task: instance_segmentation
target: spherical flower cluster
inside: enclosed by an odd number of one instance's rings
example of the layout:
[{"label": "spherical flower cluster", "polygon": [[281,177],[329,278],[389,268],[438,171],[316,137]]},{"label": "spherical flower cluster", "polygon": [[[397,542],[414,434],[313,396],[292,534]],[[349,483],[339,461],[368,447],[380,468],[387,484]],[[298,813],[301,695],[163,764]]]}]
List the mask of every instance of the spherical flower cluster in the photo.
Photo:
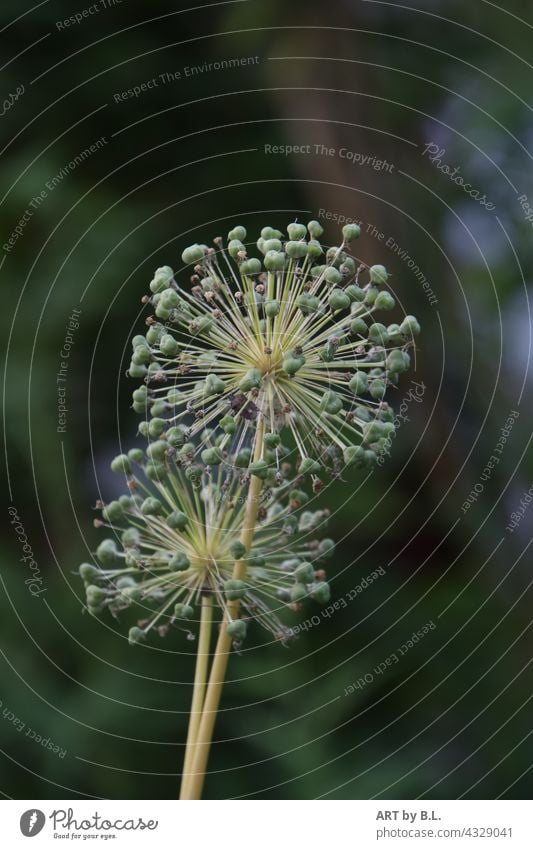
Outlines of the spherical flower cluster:
[{"label": "spherical flower cluster", "polygon": [[[95,552],[95,563],[83,563],[79,572],[85,583],[88,611],[96,615],[107,608],[115,618],[132,606],[139,620],[129,630],[130,644],[142,641],[153,628],[162,636],[174,625],[187,628],[197,617],[195,609],[202,595],[209,594],[225,614],[226,628],[236,644],[244,640],[248,619],[256,619],[279,640],[285,641],[292,633],[278,613],[286,606],[295,611],[309,598],[324,604],[331,597],[322,563],[333,553],[334,543],[328,539],[317,540],[313,534],[326,526],[328,510],[306,510],[307,494],[300,488],[302,476],[291,476],[289,465],[284,463],[281,484],[271,476],[263,482],[252,548],[247,551],[239,539],[244,522],[246,494],[250,483],[249,471],[236,468],[230,470],[198,463],[188,445],[175,449],[165,442],[165,453],[157,458],[161,467],[156,480],[146,476],[153,464],[153,451],[135,448],[113,460],[111,469],[126,476],[130,494],[99,507],[103,516],[94,523],[108,528],[114,534],[102,541]],[[246,567],[245,580],[236,580],[233,575],[235,561],[242,559]],[[229,601],[240,601],[241,617],[234,617]]]},{"label": "spherical flower cluster", "polygon": [[221,237],[214,240],[215,247],[195,244],[183,251],[182,262],[192,267],[191,286],[180,283],[169,266],[157,269],[146,300],[156,313],[148,318],[146,335],[135,335],[129,374],[143,382],[133,393],[133,409],[146,417],[140,431],[152,438],[195,440],[206,462],[218,464],[246,449],[254,456],[258,420],[263,421],[276,469],[281,461],[277,443],[287,429],[300,456],[300,470],[311,474],[317,487],[322,469],[337,476],[345,465],[370,466],[394,431],[394,414],[385,398],[388,388],[397,384],[400,374],[410,367],[410,352],[420,328],[415,316],[405,316],[400,324],[376,321],[376,314],[393,310],[396,301],[387,287],[389,276],[384,266],[358,264],[348,253],[348,243],[359,235],[358,225],[345,225],[340,246],[326,248],[318,241],[323,229],[317,221],[290,224],[286,236],[269,226],[262,229],[252,257],[245,228],[239,225],[229,232],[226,248]]}]

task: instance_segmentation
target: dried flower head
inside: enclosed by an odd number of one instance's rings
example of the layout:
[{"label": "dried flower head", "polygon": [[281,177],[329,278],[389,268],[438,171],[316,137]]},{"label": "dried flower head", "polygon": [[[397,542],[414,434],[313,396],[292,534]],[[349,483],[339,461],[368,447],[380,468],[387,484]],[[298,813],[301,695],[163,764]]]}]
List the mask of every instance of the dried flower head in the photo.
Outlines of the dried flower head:
[{"label": "dried flower head", "polygon": [[[263,480],[253,545],[248,551],[240,541],[250,478],[248,471],[196,463],[192,447],[172,448],[167,442],[155,442],[144,452],[137,448],[112,460],[112,470],[126,475],[130,494],[100,507],[103,516],[94,524],[107,527],[114,535],[102,541],[95,552],[95,564],[83,563],[79,572],[85,583],[88,610],[95,615],[107,608],[115,618],[133,605],[139,618],[128,634],[131,643],[140,642],[152,628],[164,635],[171,626],[196,619],[195,607],[202,595],[210,594],[225,615],[226,627],[236,644],[244,639],[248,619],[256,619],[278,639],[285,642],[291,632],[278,613],[286,606],[296,611],[308,597],[325,604],[330,595],[322,563],[333,553],[334,543],[329,539],[316,540],[314,532],[325,527],[329,511],[304,509],[309,497],[299,487],[301,476],[291,477],[287,465],[281,485],[270,475]],[[246,566],[245,580],[234,579],[234,561],[243,559]],[[227,601],[240,600],[241,618],[233,616]],[[154,476],[154,445],[164,446],[157,452],[158,474]]]},{"label": "dried flower head", "polygon": [[256,244],[259,257],[249,256],[245,228],[239,225],[229,232],[226,249],[221,238],[214,239],[215,248],[195,244],[183,251],[182,262],[193,267],[190,286],[179,283],[170,267],[159,267],[150,285],[151,294],[145,299],[154,309],[146,336],[134,336],[130,376],[142,378],[144,383],[132,393],[134,410],[151,416],[140,430],[151,438],[195,438],[199,455],[207,450],[206,462],[240,454],[243,449],[255,454],[256,421],[264,421],[265,439],[279,470],[281,460],[277,444],[284,429],[290,431],[300,458],[300,472],[312,474],[317,485],[322,467],[337,475],[344,464],[366,466],[374,461],[394,430],[394,415],[384,396],[410,364],[409,350],[420,328],[414,315],[388,325],[375,321],[376,312],[392,310],[396,301],[386,286],[389,276],[384,266],[359,264],[348,254],[348,243],[360,234],[357,224],[345,225],[341,245],[327,249],[318,241],[323,229],[315,220],[306,226],[296,222],[287,225],[288,239],[279,231],[265,226]]}]

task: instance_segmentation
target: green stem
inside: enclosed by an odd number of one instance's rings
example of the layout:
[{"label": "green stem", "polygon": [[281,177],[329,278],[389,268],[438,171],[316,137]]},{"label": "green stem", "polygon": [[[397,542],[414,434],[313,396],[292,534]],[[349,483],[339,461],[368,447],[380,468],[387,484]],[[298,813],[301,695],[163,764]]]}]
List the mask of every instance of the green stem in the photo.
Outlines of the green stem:
[{"label": "green stem", "polygon": [[[239,600],[228,601],[226,617],[222,621],[210,674],[192,758],[190,774],[182,799],[197,800],[201,798],[212,738],[231,649],[232,638],[227,633],[227,623],[237,618],[240,604]],[[248,553],[253,541],[258,513],[262,482],[259,478],[251,476],[246,502],[244,519],[240,540]],[[261,459],[263,452],[263,439],[264,425],[262,421],[257,425],[254,460]],[[246,561],[242,559],[235,562],[233,573],[235,579],[243,580],[246,575]]]},{"label": "green stem", "polygon": [[209,653],[212,624],[213,604],[211,595],[202,596],[201,605],[201,615],[193,692],[182,776],[180,798],[187,798],[185,794],[191,777],[190,773],[195,745],[202,712],[206,685]]}]

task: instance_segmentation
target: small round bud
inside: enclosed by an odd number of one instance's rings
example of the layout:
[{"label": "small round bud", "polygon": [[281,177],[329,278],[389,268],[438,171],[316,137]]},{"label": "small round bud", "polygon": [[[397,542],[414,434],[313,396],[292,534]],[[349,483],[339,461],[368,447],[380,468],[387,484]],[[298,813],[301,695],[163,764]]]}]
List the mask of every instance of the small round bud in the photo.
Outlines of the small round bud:
[{"label": "small round bud", "polygon": [[355,223],[350,223],[343,226],[342,231],[343,237],[345,241],[349,242],[359,237],[361,231],[359,225]]},{"label": "small round bud", "polygon": [[366,324],[363,319],[354,319],[350,325],[350,331],[351,335],[357,335],[361,336],[366,337],[368,332],[368,328]]},{"label": "small round bud", "polygon": [[167,266],[162,266],[156,270],[154,277],[149,286],[150,290],[154,293],[163,291],[169,284],[173,277],[173,271],[171,267]]},{"label": "small round bud", "polygon": [[400,331],[403,335],[410,336],[415,336],[419,335],[420,331],[420,325],[418,321],[414,316],[410,315],[406,315],[400,326]]},{"label": "small round bud", "polygon": [[140,506],[141,512],[145,515],[159,515],[163,512],[163,508],[161,502],[157,498],[153,497],[146,497]]},{"label": "small round bud", "polygon": [[377,296],[374,305],[376,309],[389,310],[393,309],[396,303],[394,297],[387,291],[381,291]]},{"label": "small round bud", "polygon": [[164,332],[163,327],[159,324],[155,324],[151,325],[147,331],[146,336],[147,342],[151,345],[156,345]]},{"label": "small round bud", "polygon": [[278,447],[281,442],[281,438],[279,434],[274,432],[270,433],[266,433],[264,439],[265,446],[269,449],[274,449]]},{"label": "small round bud", "polygon": [[235,458],[235,466],[238,468],[247,468],[250,462],[251,454],[251,449],[247,448],[242,448],[238,453]]},{"label": "small round bud", "polygon": [[305,225],[295,222],[291,222],[287,227],[287,232],[290,240],[299,240],[304,238],[307,233],[307,229]]},{"label": "small round bud", "polygon": [[80,576],[85,583],[96,580],[101,576],[101,570],[92,564],[84,563],[80,565],[78,572]]},{"label": "small round bud", "polygon": [[360,395],[368,391],[368,378],[366,373],[362,371],[357,371],[350,380],[348,385],[352,393],[356,395]]},{"label": "small round bud", "polygon": [[228,247],[228,251],[231,257],[235,260],[237,260],[239,253],[243,252],[244,254],[246,251],[245,247],[240,240],[234,239],[229,242]]},{"label": "small round bud", "polygon": [[195,244],[185,249],[182,254],[182,260],[185,265],[194,264],[201,262],[205,256],[205,250],[204,246],[200,246],[199,244]]},{"label": "small round bud", "polygon": [[324,273],[324,278],[326,282],[330,285],[340,285],[342,282],[342,274],[335,267],[331,266],[326,269]]},{"label": "small round bud", "polygon": [[147,369],[145,365],[138,365],[132,361],[129,366],[128,371],[129,376],[136,379],[145,377],[147,373]]},{"label": "small round bud", "polygon": [[[158,417],[154,417],[148,424],[148,435],[153,438],[159,437],[164,431],[167,426],[167,422],[163,419]],[[140,431],[140,424],[139,429]]]},{"label": "small round bud", "polygon": [[301,462],[298,469],[299,474],[305,475],[306,474],[318,474],[321,470],[321,466],[319,462],[309,457],[305,457]]},{"label": "small round bud", "polygon": [[201,454],[202,462],[207,465],[213,466],[218,465],[223,461],[223,455],[220,449],[215,447],[210,447],[202,450]]},{"label": "small round bud", "polygon": [[176,603],[174,610],[174,617],[178,619],[190,620],[194,614],[194,610],[192,606],[182,603]]},{"label": "small round bud", "polygon": [[302,314],[306,315],[317,311],[320,305],[319,297],[309,295],[305,293],[300,294],[296,300],[297,306],[301,309]]},{"label": "small round bud", "polygon": [[212,373],[207,375],[205,382],[205,390],[208,395],[221,394],[225,391],[226,387],[224,381],[216,375]]},{"label": "small round bud", "polygon": [[224,590],[228,600],[236,600],[244,598],[248,587],[244,581],[235,579],[229,579],[224,582]]},{"label": "small round bud", "polygon": [[308,244],[304,241],[288,241],[285,246],[285,251],[288,256],[292,259],[300,259],[306,256],[308,252]]},{"label": "small round bud", "polygon": [[320,581],[313,586],[311,590],[311,597],[319,603],[323,604],[327,603],[330,599],[331,595],[330,588],[328,583],[324,581]]},{"label": "small round bud", "polygon": [[323,249],[319,241],[315,239],[310,239],[307,245],[307,253],[310,258],[314,260],[319,258],[323,253]]},{"label": "small round bud", "polygon": [[264,265],[267,270],[272,272],[276,271],[283,270],[285,265],[285,254],[281,252],[273,251],[269,251],[265,254],[264,261]]},{"label": "small round bud", "polygon": [[245,622],[241,619],[238,619],[231,622],[226,626],[227,633],[234,641],[240,642],[244,640],[246,636],[247,631],[247,627]]},{"label": "small round bud", "polygon": [[161,461],[165,459],[168,448],[168,443],[163,440],[159,440],[152,443],[147,447],[146,452],[147,456],[151,459]]},{"label": "small round bud", "polygon": [[335,415],[342,409],[343,405],[341,397],[331,390],[327,390],[322,397],[320,404],[320,409],[330,414]]},{"label": "small round bud", "polygon": [[237,424],[235,418],[230,415],[227,415],[221,418],[219,423],[224,432],[231,435],[235,433],[237,428]]},{"label": "small round bud", "polygon": [[114,500],[105,506],[102,511],[102,516],[104,521],[112,523],[117,522],[124,518],[124,511],[122,506],[118,500]]},{"label": "small round bud", "polygon": [[328,302],[331,309],[335,311],[341,310],[349,308],[350,304],[350,300],[348,295],[344,291],[340,289],[336,289],[329,295]]},{"label": "small round bud", "polygon": [[187,571],[190,567],[190,562],[188,556],[183,552],[176,552],[172,557],[169,562],[169,568],[173,571]]},{"label": "small round bud", "polygon": [[128,458],[131,462],[139,464],[144,461],[144,452],[139,448],[133,448],[128,451]]},{"label": "small round bud", "polygon": [[159,302],[163,306],[167,309],[174,309],[178,305],[179,301],[179,297],[177,292],[173,289],[167,289],[161,294]]},{"label": "small round bud", "polygon": [[145,465],[144,472],[147,478],[151,480],[160,482],[166,477],[167,471],[166,467],[163,463],[155,462],[150,462]]},{"label": "small round bud", "polygon": [[142,629],[136,626],[134,626],[129,629],[128,637],[128,641],[131,646],[138,644],[146,639],[146,635]]},{"label": "small round bud", "polygon": [[243,558],[246,553],[246,548],[243,543],[238,540],[234,540],[229,547],[230,554],[235,560],[239,560]]},{"label": "small round bud", "polygon": [[386,392],[386,385],[384,381],[379,379],[375,379],[370,382],[369,389],[370,395],[376,400],[381,400],[384,396]]},{"label": "small round bud", "polygon": [[167,525],[171,528],[176,530],[183,531],[186,527],[189,521],[187,515],[181,511],[175,511],[170,513],[166,520]]},{"label": "small round bud", "polygon": [[364,458],[365,450],[360,446],[349,446],[344,449],[343,456],[344,462],[346,466],[359,466],[364,464]]},{"label": "small round bud", "polygon": [[344,290],[350,299],[351,302],[355,304],[364,301],[365,297],[365,291],[356,285],[355,284],[351,284]]},{"label": "small round bud", "polygon": [[370,279],[371,283],[378,284],[385,284],[390,276],[386,269],[383,265],[374,265],[369,268]]},{"label": "small round bud", "polygon": [[311,563],[307,562],[303,562],[297,566],[294,573],[295,577],[298,582],[303,584],[307,584],[311,583],[314,579],[314,568]]},{"label": "small round bud", "polygon": [[261,237],[266,240],[271,239],[281,239],[284,235],[278,230],[268,226],[262,228],[261,233]]},{"label": "small round bud", "polygon": [[166,436],[166,440],[168,444],[173,448],[178,448],[183,446],[185,438],[184,436],[183,429],[179,426],[174,426],[167,431]]},{"label": "small round bud", "polygon": [[353,257],[347,256],[339,267],[339,271],[346,277],[349,277],[354,275],[356,271],[356,265]]},{"label": "small round bud", "polygon": [[376,322],[370,326],[369,331],[369,339],[375,343],[377,343],[380,345],[385,345],[388,340],[388,334],[387,329],[382,323]]},{"label": "small round bud", "polygon": [[260,388],[262,382],[262,378],[261,373],[258,369],[252,367],[245,375],[241,380],[239,384],[239,389],[244,392],[247,392],[255,388]]},{"label": "small round bud", "polygon": [[320,237],[324,232],[323,228],[317,220],[311,220],[307,225],[307,229],[312,237],[316,239]]},{"label": "small round bud", "polygon": [[111,470],[116,473],[131,474],[131,464],[129,458],[126,454],[120,454],[115,457],[112,461],[110,465]]},{"label": "small round bud", "polygon": [[119,557],[116,543],[114,539],[104,539],[98,546],[96,550],[96,555],[99,561],[104,565],[112,565],[116,563]]},{"label": "small round bud", "polygon": [[171,334],[166,334],[161,337],[159,345],[161,353],[166,357],[170,358],[177,354],[179,349],[179,345],[177,341]]},{"label": "small round bud", "polygon": [[262,272],[262,265],[260,260],[256,258],[251,258],[241,263],[239,267],[241,274],[248,275],[256,275]]},{"label": "small round bud", "polygon": [[298,372],[301,367],[305,364],[305,358],[302,356],[296,356],[289,354],[284,357],[282,363],[282,367],[285,372],[290,375],[293,375]]},{"label": "small round bud", "polygon": [[238,225],[233,228],[233,229],[229,231],[228,236],[228,241],[234,240],[238,240],[242,242],[246,239],[247,233],[246,229],[242,226]]},{"label": "small round bud", "polygon": [[330,558],[333,554],[335,550],[335,543],[332,539],[326,538],[319,543],[318,551],[321,559],[326,560]]},{"label": "small round bud", "polygon": [[280,310],[280,304],[278,300],[271,299],[264,302],[264,310],[267,317],[272,318],[279,314]]},{"label": "small round bud", "polygon": [[278,239],[268,239],[263,241],[262,248],[262,252],[266,254],[269,251],[282,252],[282,242]]},{"label": "small round bud", "polygon": [[248,468],[250,473],[255,476],[262,480],[266,480],[268,473],[268,464],[263,460],[258,460],[251,462]]},{"label": "small round bud", "polygon": [[365,295],[364,302],[365,306],[372,306],[375,302],[376,298],[380,291],[375,287],[370,287],[365,290]]}]

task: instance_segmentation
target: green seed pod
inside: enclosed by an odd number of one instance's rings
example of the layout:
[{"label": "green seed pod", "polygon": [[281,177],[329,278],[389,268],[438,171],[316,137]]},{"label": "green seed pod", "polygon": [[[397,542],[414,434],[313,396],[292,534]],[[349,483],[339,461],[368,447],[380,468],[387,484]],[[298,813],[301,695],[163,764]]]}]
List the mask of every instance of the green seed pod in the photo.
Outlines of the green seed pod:
[{"label": "green seed pod", "polygon": [[235,466],[238,468],[247,468],[250,462],[251,454],[251,450],[248,448],[244,448],[240,450],[235,458]]},{"label": "green seed pod", "polygon": [[255,368],[251,368],[245,375],[241,380],[239,384],[239,389],[244,392],[248,392],[254,388],[258,388],[261,386],[262,380],[261,372]]},{"label": "green seed pod", "polygon": [[168,566],[171,571],[177,571],[181,572],[186,571],[190,568],[190,562],[188,556],[182,551],[175,553],[170,560]]},{"label": "green seed pod", "polygon": [[192,332],[199,334],[204,334],[208,335],[213,328],[215,323],[213,318],[210,316],[202,316],[193,321],[194,329]]},{"label": "green seed pod", "polygon": [[124,511],[122,506],[118,500],[114,500],[105,506],[102,510],[102,516],[105,521],[111,523],[117,522],[121,521],[124,517]]},{"label": "green seed pod", "polygon": [[362,371],[357,371],[350,380],[348,384],[351,392],[356,395],[360,395],[368,391],[368,378],[366,373]]},{"label": "green seed pod", "polygon": [[393,323],[387,326],[388,342],[389,344],[395,346],[402,346],[404,343],[404,336],[400,330],[400,326],[396,323]]},{"label": "green seed pod", "polygon": [[366,338],[368,332],[368,328],[366,324],[363,319],[358,319],[352,320],[350,327],[350,331],[351,335],[358,335]]},{"label": "green seed pod", "polygon": [[307,589],[305,585],[301,583],[295,583],[290,589],[290,598],[293,603],[298,603],[303,601],[307,598],[308,594]]},{"label": "green seed pod", "polygon": [[140,345],[135,348],[131,360],[132,364],[138,365],[147,364],[151,362],[152,356],[149,348],[144,345]]},{"label": "green seed pod", "polygon": [[339,270],[343,276],[349,277],[354,275],[356,271],[356,265],[353,257],[347,256],[339,268]]},{"label": "green seed pod", "polygon": [[190,620],[194,614],[194,610],[192,606],[182,603],[176,603],[174,610],[174,617],[178,619]]},{"label": "green seed pod", "polygon": [[374,305],[376,309],[388,310],[392,310],[396,303],[394,298],[388,291],[384,290],[379,293],[375,300]]},{"label": "green seed pod", "polygon": [[128,451],[128,457],[131,462],[139,464],[144,462],[144,452],[139,448],[133,448]]},{"label": "green seed pod", "polygon": [[387,369],[394,372],[401,373],[407,370],[410,364],[410,357],[407,353],[396,349],[392,351],[387,357],[386,364]]},{"label": "green seed pod", "polygon": [[264,261],[264,265],[267,270],[273,272],[283,270],[285,265],[285,254],[281,252],[275,251],[269,251],[265,254]]},{"label": "green seed pod", "polygon": [[263,240],[262,250],[265,254],[269,251],[282,252],[282,242],[278,239],[271,239]]},{"label": "green seed pod", "polygon": [[311,239],[307,244],[307,253],[310,258],[314,260],[319,258],[323,253],[323,249],[319,241],[315,239]]},{"label": "green seed pod", "polygon": [[383,324],[376,322],[370,326],[369,331],[369,339],[374,342],[383,345],[387,344],[388,339],[388,335],[387,328]]},{"label": "green seed pod", "polygon": [[120,558],[115,540],[109,538],[101,541],[96,550],[96,558],[104,565],[109,566],[117,563]]},{"label": "green seed pod", "polygon": [[247,585],[243,580],[229,579],[224,582],[224,589],[227,599],[231,601],[241,599],[245,597],[247,589]]},{"label": "green seed pod", "polygon": [[175,511],[170,513],[166,520],[167,525],[171,528],[176,530],[183,531],[186,527],[189,521],[188,516],[181,511]]},{"label": "green seed pod", "polygon": [[137,546],[140,544],[140,534],[138,529],[134,527],[130,527],[123,531],[121,535],[121,539],[122,545],[126,548]]},{"label": "green seed pod", "polygon": [[346,466],[360,466],[364,464],[364,449],[360,446],[349,446],[344,449],[343,456],[344,462]]},{"label": "green seed pod", "polygon": [[302,356],[296,356],[289,354],[283,358],[282,365],[283,370],[289,375],[293,375],[298,372],[301,367],[305,364],[305,358]]},{"label": "green seed pod", "polygon": [[88,584],[86,588],[87,603],[94,607],[99,606],[106,600],[107,596],[107,591],[95,585]]},{"label": "green seed pod", "polygon": [[131,464],[129,459],[126,454],[120,454],[115,457],[112,461],[110,465],[111,470],[116,473],[131,474]]},{"label": "green seed pod", "polygon": [[308,501],[309,497],[305,491],[298,489],[292,489],[289,494],[289,499],[291,503],[298,507],[305,505]]},{"label": "green seed pod", "polygon": [[167,471],[166,467],[163,463],[157,462],[150,462],[146,464],[144,470],[145,476],[151,480],[156,481],[161,481],[167,476]]},{"label": "green seed pod", "polygon": [[235,260],[237,260],[238,254],[242,252],[246,252],[245,247],[241,240],[234,239],[229,242],[228,247],[228,251],[231,257]]},{"label": "green seed pod", "polygon": [[234,240],[245,241],[247,234],[247,232],[244,226],[238,225],[231,229],[228,233],[228,241]]},{"label": "green seed pod", "polygon": [[320,581],[313,586],[311,590],[311,597],[316,601],[321,604],[326,604],[330,599],[331,595],[330,588],[328,583],[324,581]]},{"label": "green seed pod", "polygon": [[280,304],[278,300],[271,299],[264,302],[264,309],[266,316],[270,318],[274,318],[279,313],[280,309]]},{"label": "green seed pod", "polygon": [[261,233],[261,237],[266,240],[271,239],[282,239],[283,235],[280,231],[271,227],[266,226],[262,228]]},{"label": "green seed pod", "polygon": [[132,396],[132,400],[138,402],[146,401],[148,396],[148,390],[146,386],[142,385],[133,391]]},{"label": "green seed pod", "polygon": [[150,345],[154,345],[158,343],[160,339],[164,332],[164,328],[159,324],[156,323],[150,326],[146,333],[146,337],[147,341]]},{"label": "green seed pod", "polygon": [[[152,418],[148,425],[148,435],[152,438],[156,438],[160,436],[165,430],[167,426],[167,421],[158,417],[154,417],[156,418]],[[140,431],[140,425],[139,428]]]},{"label": "green seed pod", "polygon": [[346,242],[349,242],[359,237],[361,231],[359,226],[355,223],[350,223],[343,226],[342,231],[343,237]]},{"label": "green seed pod", "polygon": [[158,303],[155,310],[155,315],[160,319],[164,321],[169,321],[171,314],[171,310],[166,308],[162,303]]},{"label": "green seed pod", "polygon": [[308,252],[308,244],[304,241],[288,241],[285,245],[285,251],[287,255],[292,259],[300,259],[306,256]]},{"label": "green seed pod", "polygon": [[323,560],[327,560],[331,558],[335,550],[335,543],[331,538],[326,538],[320,541],[318,548],[319,557]]},{"label": "green seed pod", "polygon": [[205,246],[200,246],[199,244],[195,244],[188,247],[183,251],[182,255],[182,259],[183,263],[187,265],[200,263],[205,257]]},{"label": "green seed pod", "polygon": [[256,258],[250,258],[250,259],[243,261],[239,267],[241,274],[246,275],[256,275],[261,273],[262,269],[262,265],[260,260]]},{"label": "green seed pod", "polygon": [[400,326],[400,331],[403,335],[408,336],[415,336],[419,335],[420,331],[420,325],[418,321],[415,316],[411,315],[407,315],[403,320]]},{"label": "green seed pod", "polygon": [[351,284],[344,290],[346,295],[350,298],[350,300],[353,304],[357,304],[364,301],[366,295],[365,291],[355,284]]},{"label": "green seed pod", "polygon": [[386,269],[383,265],[374,265],[369,268],[370,279],[371,283],[378,284],[378,285],[386,283],[390,275],[388,273]]},{"label": "green seed pod", "polygon": [[182,428],[179,426],[174,426],[167,431],[166,436],[166,440],[169,445],[173,448],[178,448],[184,445],[184,434]]},{"label": "green seed pod", "polygon": [[343,290],[339,289],[335,289],[330,295],[328,299],[328,303],[331,309],[335,311],[341,310],[349,308],[350,304],[350,298]]},{"label": "green seed pod", "polygon": [[145,377],[147,373],[147,369],[145,365],[139,365],[131,361],[129,367],[128,372],[128,376],[136,379]]},{"label": "green seed pod", "polygon": [[170,358],[175,356],[178,352],[179,348],[179,345],[177,341],[173,336],[169,334],[164,334],[161,338],[159,345],[161,353],[166,357]]},{"label": "green seed pod", "polygon": [[237,424],[235,418],[230,415],[226,415],[222,418],[221,418],[219,423],[224,432],[230,435],[234,434],[237,428]]},{"label": "green seed pod", "polygon": [[79,566],[79,574],[83,581],[86,583],[97,580],[102,576],[101,570],[92,564],[84,563]]},{"label": "green seed pod", "polygon": [[322,397],[320,404],[320,409],[330,414],[335,415],[342,409],[343,405],[341,397],[336,393],[330,390],[327,390]]},{"label": "green seed pod", "polygon": [[128,641],[131,646],[138,644],[146,639],[146,635],[142,629],[136,626],[134,626],[129,629],[128,637]]},{"label": "green seed pod", "polygon": [[270,433],[266,433],[264,437],[264,441],[265,445],[268,449],[274,449],[278,447],[281,442],[281,436],[277,433],[272,432]]},{"label": "green seed pod", "polygon": [[298,469],[299,474],[318,474],[321,470],[321,466],[319,462],[309,457],[305,457],[301,462]]},{"label": "green seed pod", "polygon": [[298,582],[302,584],[308,584],[314,581],[314,568],[312,564],[308,562],[304,562],[299,564],[295,570],[295,577]]},{"label": "green seed pod", "polygon": [[369,389],[370,395],[376,400],[381,400],[384,396],[386,392],[386,386],[385,382],[379,379],[375,379],[370,382]]},{"label": "green seed pod", "polygon": [[213,373],[207,375],[205,382],[205,391],[207,395],[221,394],[225,391],[226,387],[224,381]]},{"label": "green seed pod", "polygon": [[183,398],[182,392],[176,388],[173,388],[168,391],[167,396],[167,401],[171,406],[175,406],[181,402]]},{"label": "green seed pod", "polygon": [[229,547],[230,552],[232,556],[235,560],[239,560],[243,558],[246,553],[246,547],[238,540],[234,540]]},{"label": "green seed pod", "polygon": [[324,231],[323,228],[317,220],[311,220],[307,225],[307,229],[310,235],[314,238],[320,238]]},{"label": "green seed pod", "polygon": [[266,479],[268,472],[268,464],[263,460],[252,461],[248,467],[249,473],[257,477],[262,480]]},{"label": "green seed pod", "polygon": [[364,306],[373,306],[378,295],[380,291],[375,287],[370,287],[365,290]]},{"label": "green seed pod", "polygon": [[174,274],[173,269],[169,266],[162,266],[156,270],[154,277],[150,284],[150,288],[153,293],[161,292],[168,286],[172,279]]},{"label": "green seed pod", "polygon": [[218,465],[224,460],[223,455],[220,449],[216,447],[210,447],[202,450],[201,454],[202,462],[207,465],[214,466]]},{"label": "green seed pod", "polygon": [[153,417],[159,417],[163,414],[168,411],[168,406],[166,401],[162,400],[159,400],[150,406],[150,415]]},{"label": "green seed pod", "polygon": [[290,240],[299,240],[304,238],[307,233],[307,229],[305,225],[295,222],[291,222],[287,227],[287,231]]},{"label": "green seed pod", "polygon": [[319,297],[309,295],[304,293],[299,295],[296,301],[297,305],[300,309],[303,314],[306,315],[317,311],[320,305]]},{"label": "green seed pod", "polygon": [[140,507],[141,512],[145,515],[161,515],[163,512],[163,507],[161,503],[157,498],[153,497],[146,497],[143,501]]},{"label": "green seed pod", "polygon": [[163,461],[166,457],[166,453],[168,449],[168,445],[167,441],[161,440],[153,442],[147,447],[146,452],[147,456],[152,460]]},{"label": "green seed pod", "polygon": [[247,627],[245,622],[241,619],[237,619],[229,623],[226,627],[227,634],[236,642],[241,642],[245,639],[247,631]]},{"label": "green seed pod", "polygon": [[326,269],[324,273],[324,278],[326,282],[330,285],[340,285],[343,279],[341,274],[336,267],[331,266]]}]

